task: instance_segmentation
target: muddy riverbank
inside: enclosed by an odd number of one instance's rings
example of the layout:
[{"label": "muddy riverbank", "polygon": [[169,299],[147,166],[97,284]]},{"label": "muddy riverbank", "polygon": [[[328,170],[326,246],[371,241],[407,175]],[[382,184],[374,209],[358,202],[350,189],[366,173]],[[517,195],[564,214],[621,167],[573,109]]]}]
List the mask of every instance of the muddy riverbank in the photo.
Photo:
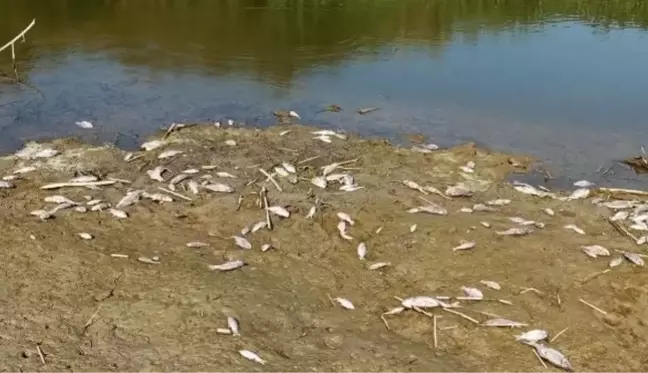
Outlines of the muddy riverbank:
[{"label": "muddy riverbank", "polygon": [[[522,171],[532,160],[479,149],[469,144],[449,149],[414,150],[336,132],[314,140],[313,127],[279,126],[263,130],[198,125],[173,132],[153,150],[129,154],[114,147],[91,147],[69,139],[29,145],[26,151],[0,159],[0,174],[12,188],[0,188],[1,258],[5,268],[0,277],[2,361],[7,370],[94,370],[367,371],[527,371],[544,369],[531,348],[515,340],[515,336],[530,329],[547,329],[550,339],[567,328],[555,341],[545,343],[565,354],[576,371],[638,371],[646,366],[648,289],[646,269],[627,260],[603,274],[611,260],[622,256],[617,250],[645,254],[646,247],[621,234],[606,220],[616,212],[605,205],[611,199],[595,189],[572,200],[551,195],[541,197],[519,192],[507,180],[509,173]],[[458,300],[460,308],[429,308],[435,319],[411,310],[385,317],[389,330],[380,315],[401,304],[395,297],[446,296],[448,304],[465,295],[462,287],[479,288],[484,300]],[[281,206],[291,215],[287,218],[271,213],[272,231],[263,226],[256,232],[240,232],[268,219],[259,192],[265,186],[269,206]],[[74,178],[107,180],[109,185],[42,190],[44,185]],[[133,204],[117,208],[128,216],[120,219],[109,209],[89,211],[104,202],[116,208],[128,191],[145,190]],[[519,328],[488,327],[483,324],[497,316],[529,325]],[[450,197],[438,194],[459,183],[474,193],[469,197]],[[612,255],[590,258],[580,248],[585,245],[603,245]],[[228,328],[228,315],[240,322],[240,336],[220,334],[218,329]],[[183,171],[189,176],[175,185],[176,196],[159,189]],[[244,267],[222,272],[208,267],[242,259]],[[257,353],[267,364],[250,362],[238,352],[245,349]],[[316,187],[325,166],[352,160],[327,170],[327,188]],[[643,207],[642,197],[624,196],[632,200],[626,211]],[[328,297],[349,299],[356,309],[348,310]],[[523,237],[497,234],[512,228],[527,230]],[[54,194],[74,202],[48,215],[60,200]],[[146,173],[159,167],[163,181],[155,181]],[[350,215],[341,235],[339,211]],[[468,250],[452,250],[468,240],[476,245]],[[356,249],[363,242],[368,251],[362,261]],[[422,192],[404,185],[404,179],[417,183]],[[501,290],[490,288],[480,281],[496,281]],[[440,214],[425,213],[432,205],[441,210]],[[380,269],[368,269],[378,262],[389,263]],[[232,235],[246,239],[238,247]],[[274,184],[259,169],[273,174]],[[575,225],[583,234],[564,226]]]}]

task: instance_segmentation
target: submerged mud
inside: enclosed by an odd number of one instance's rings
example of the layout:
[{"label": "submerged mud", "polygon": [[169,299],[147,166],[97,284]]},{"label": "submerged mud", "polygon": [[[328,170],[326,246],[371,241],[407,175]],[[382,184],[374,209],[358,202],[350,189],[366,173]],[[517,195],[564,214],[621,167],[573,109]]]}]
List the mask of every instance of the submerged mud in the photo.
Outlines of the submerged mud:
[{"label": "submerged mud", "polygon": [[[590,258],[579,249],[584,245],[600,244],[612,250],[646,251],[606,223],[610,211],[592,203],[591,198],[569,201],[531,196],[515,191],[506,178],[532,160],[479,149],[470,144],[425,154],[377,140],[331,137],[331,143],[314,140],[311,127],[279,126],[264,130],[194,126],[171,133],[160,148],[139,153],[130,163],[124,160],[126,152],[110,146],[95,148],[69,139],[30,145],[33,149],[57,149],[58,156],[34,160],[9,156],[0,160],[0,175],[10,175],[18,168],[35,165],[36,169],[12,181],[16,188],[0,189],[2,283],[0,315],[3,365],[7,370],[258,371],[395,371],[527,371],[544,369],[530,348],[513,337],[529,329],[547,329],[550,338],[568,328],[557,340],[547,344],[563,353],[576,370],[638,371],[647,365],[648,278],[645,268],[626,262],[599,276],[589,276],[607,268],[610,257]],[[231,185],[235,193],[217,193],[201,190],[197,196],[180,187],[176,191],[192,199],[161,203],[144,199],[123,209],[129,217],[121,220],[106,211],[81,213],[71,209],[59,210],[53,219],[43,221],[29,212],[49,206],[42,199],[57,194],[81,203],[97,198],[115,205],[130,190],[142,189],[155,194],[169,185],[151,180],[145,172],[161,165],[170,170],[165,181],[187,169],[199,169],[193,180],[212,174],[212,181]],[[421,295],[462,297],[462,286],[480,288],[486,301],[460,301],[459,311],[482,323],[497,316],[530,325],[518,329],[486,327],[438,308],[425,310],[437,316],[437,348],[433,319],[412,310],[388,317],[390,331],[381,320],[381,314],[401,304],[394,298]],[[253,249],[240,249],[231,237],[266,217],[258,202],[260,188],[266,187],[269,204],[282,206],[292,214],[287,218],[272,217],[273,227],[244,235]],[[350,173],[362,189],[344,193],[335,182],[322,190],[310,182],[328,164],[357,159],[335,171]],[[113,185],[96,188],[39,189],[47,183],[64,181],[81,174],[121,180]],[[461,181],[476,192],[472,197],[444,198],[433,193],[424,194],[403,185],[403,179],[442,190]],[[523,237],[500,236],[495,233],[516,226],[508,218],[517,216],[545,224]],[[284,161],[296,166],[296,184],[275,174],[281,193],[258,169],[270,172]],[[426,204],[421,197],[446,208],[448,215],[408,213],[408,209]],[[465,208],[496,199],[510,199],[512,203],[487,211],[459,212]],[[352,241],[343,239],[338,232],[339,212],[348,213],[355,223],[346,227]],[[228,272],[209,270],[207,266],[242,259],[247,265]],[[227,316],[237,317],[241,336],[217,334],[217,328],[227,328]],[[243,358],[238,350],[251,350],[267,362],[264,366]],[[348,311],[329,298],[347,298],[356,308]],[[452,251],[463,240],[477,243],[471,250]],[[359,260],[356,248],[363,241],[367,247],[366,260]],[[158,160],[162,152],[175,149],[184,153]],[[481,280],[496,281],[502,290],[485,287]],[[585,235],[563,228],[571,223],[585,231]],[[375,262],[388,262],[392,265],[369,271]],[[217,178],[215,172],[228,172],[238,178]],[[474,161],[473,174],[459,169]],[[580,299],[599,307],[606,315],[583,304]],[[313,205],[318,207],[312,219],[305,218]],[[187,247],[187,243],[200,241],[209,246]],[[78,236],[83,232],[93,235],[89,241]],[[263,244],[272,244],[272,249],[262,253]],[[546,215],[544,208],[555,210],[555,216]]]}]

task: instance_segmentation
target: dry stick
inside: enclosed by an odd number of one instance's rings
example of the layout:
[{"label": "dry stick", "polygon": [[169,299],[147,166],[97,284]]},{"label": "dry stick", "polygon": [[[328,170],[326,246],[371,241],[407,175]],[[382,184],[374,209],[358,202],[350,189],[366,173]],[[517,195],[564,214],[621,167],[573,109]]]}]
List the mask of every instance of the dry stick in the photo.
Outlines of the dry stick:
[{"label": "dry stick", "polygon": [[550,341],[550,343],[554,342],[557,338],[569,329],[569,327],[567,327],[565,328],[555,335]]},{"label": "dry stick", "polygon": [[456,311],[446,308],[442,308],[443,310],[457,315],[472,322],[476,324],[480,324],[480,322],[475,319],[460,312]]},{"label": "dry stick", "polygon": [[300,165],[308,162],[319,158],[319,156],[313,156],[315,157],[311,157],[298,162],[297,164]]},{"label": "dry stick", "polygon": [[118,182],[126,184],[132,184],[132,181],[127,180],[123,179],[113,178],[108,178],[107,180],[115,181]]},{"label": "dry stick", "polygon": [[162,187],[158,187],[158,189],[165,192],[173,195],[177,197],[188,201],[192,201],[192,199],[181,194],[170,190]]},{"label": "dry stick", "polygon": [[438,344],[437,329],[437,315],[434,315],[433,320],[433,325],[434,329],[433,334],[434,344],[434,348],[438,348]]},{"label": "dry stick", "polygon": [[607,273],[611,271],[611,269],[605,269],[607,270],[600,271],[589,275],[585,278],[580,281],[581,284],[584,284],[601,275]]},{"label": "dry stick", "polygon": [[33,27],[35,23],[35,19],[33,19],[31,23],[21,32],[17,35],[10,41],[0,48],[0,52],[1,52],[11,45],[12,49],[12,59],[15,60],[15,53],[13,45],[14,45],[16,41],[22,37],[23,38],[26,33]]},{"label": "dry stick", "polygon": [[36,348],[38,354],[40,359],[43,364],[43,365],[47,365],[46,364],[42,350],[41,350],[39,345],[37,345]]},{"label": "dry stick", "polygon": [[536,348],[532,349],[533,352],[538,359],[544,367],[546,369],[548,369],[547,365],[545,364],[543,360],[539,355],[535,349]]},{"label": "dry stick", "polygon": [[604,315],[605,315],[609,314],[605,311],[595,306],[590,303],[587,302],[581,298],[580,297],[579,301],[584,304],[600,313]]},{"label": "dry stick", "polygon": [[265,210],[266,220],[268,230],[272,230],[273,229],[268,206],[267,193],[267,189],[264,187],[262,187],[261,194],[263,201]]},{"label": "dry stick", "polygon": [[84,333],[94,322],[96,317],[97,316],[101,306],[101,304],[91,316],[85,324],[83,328],[84,329]]},{"label": "dry stick", "polygon": [[259,167],[259,171],[267,177],[267,179],[271,181],[280,192],[284,192],[283,191],[280,186],[277,182],[272,175],[268,174],[264,169],[260,168]]},{"label": "dry stick", "polygon": [[636,195],[643,196],[648,196],[648,191],[637,190],[633,189],[613,188],[608,188],[600,187],[599,190],[604,192],[615,193],[623,193]]},{"label": "dry stick", "polygon": [[[638,254],[634,253],[637,255],[643,258],[648,258],[648,255],[642,254]],[[624,254],[626,253],[626,251],[615,249],[615,251],[619,253]]]},{"label": "dry stick", "polygon": [[635,243],[638,241],[637,237],[633,235],[633,234],[616,222],[611,220],[612,219],[607,219],[608,222],[618,231],[622,234],[627,236],[632,239]]}]

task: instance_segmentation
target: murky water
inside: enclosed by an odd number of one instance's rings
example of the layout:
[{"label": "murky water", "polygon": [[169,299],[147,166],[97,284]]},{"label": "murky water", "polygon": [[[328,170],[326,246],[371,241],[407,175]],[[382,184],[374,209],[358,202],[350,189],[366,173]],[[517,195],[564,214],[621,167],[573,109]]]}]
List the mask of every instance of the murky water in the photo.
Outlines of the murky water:
[{"label": "murky water", "polygon": [[[263,127],[274,122],[271,110],[289,108],[300,112],[306,122],[404,141],[409,133],[423,133],[442,146],[470,140],[498,149],[529,153],[547,161],[555,174],[575,178],[599,179],[601,167],[609,167],[613,160],[635,155],[648,138],[648,73],[648,4],[639,0],[606,2],[581,0],[506,1],[498,0],[381,0],[314,1],[230,0],[103,1],[95,0],[0,0],[0,46],[36,18],[36,26],[29,33],[26,42],[17,46],[19,73],[28,85],[11,84],[7,79],[0,80],[0,151],[11,151],[28,139],[76,134],[89,141],[115,141],[126,148],[161,126],[174,121],[198,121],[232,118]],[[7,50],[0,54],[0,69],[11,76],[11,53]],[[95,122],[94,130],[80,130],[73,124],[80,119]],[[355,109],[373,105],[382,109],[365,116],[356,115]],[[328,104],[339,104],[345,109],[339,113],[320,113]],[[617,167],[617,177],[635,177]]]}]

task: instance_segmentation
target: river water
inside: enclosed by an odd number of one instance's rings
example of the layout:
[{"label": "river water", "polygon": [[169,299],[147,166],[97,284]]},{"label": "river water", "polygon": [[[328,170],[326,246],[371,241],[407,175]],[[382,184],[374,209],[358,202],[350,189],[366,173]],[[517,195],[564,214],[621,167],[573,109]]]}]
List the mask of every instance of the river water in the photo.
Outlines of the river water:
[{"label": "river water", "polygon": [[[272,109],[298,110],[306,123],[343,129],[403,143],[409,134],[422,133],[435,143],[447,146],[469,141],[498,150],[528,153],[542,159],[562,182],[583,178],[603,182],[601,169],[614,165],[614,161],[638,154],[648,138],[648,31],[648,6],[644,1],[530,0],[358,0],[334,1],[282,0],[111,0],[0,0],[0,46],[35,19],[36,25],[16,48],[19,75],[26,84],[18,85],[0,78],[0,152],[14,151],[26,140],[72,135],[94,142],[114,141],[127,149],[160,127],[175,121],[201,121],[231,118],[255,127],[273,124]],[[616,165],[609,182],[648,186],[645,180]],[[0,71],[11,76],[11,52],[0,52]],[[77,128],[74,122],[87,119],[96,125],[91,131]],[[382,108],[363,117],[354,112],[361,107]],[[329,104],[341,105],[341,113],[320,112]]]}]

